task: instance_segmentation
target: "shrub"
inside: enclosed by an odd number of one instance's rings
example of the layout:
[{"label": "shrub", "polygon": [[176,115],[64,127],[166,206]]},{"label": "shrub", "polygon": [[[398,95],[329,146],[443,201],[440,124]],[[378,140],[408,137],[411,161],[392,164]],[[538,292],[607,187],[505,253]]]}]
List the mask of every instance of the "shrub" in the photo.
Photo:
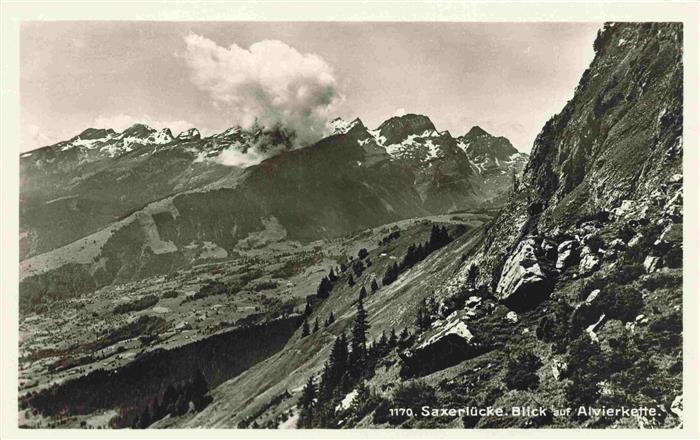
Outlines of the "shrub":
[{"label": "shrub", "polygon": [[639,313],[643,306],[643,299],[640,291],[632,287],[626,285],[624,286],[612,286],[608,292],[604,292],[599,295],[594,303],[601,312],[606,314],[607,318],[618,319],[624,322],[628,322],[634,320]]},{"label": "shrub", "polygon": [[663,259],[664,266],[671,268],[681,268],[683,264],[683,252],[681,246],[674,246],[667,252]]},{"label": "shrub", "polygon": [[604,244],[604,241],[599,235],[595,234],[597,235],[592,235],[589,239],[587,243],[587,245],[592,251],[597,252],[602,248]]},{"label": "shrub", "polygon": [[157,303],[160,299],[155,295],[146,295],[134,301],[118,305],[113,309],[113,313],[117,314],[121,314],[130,312],[143,310],[151,307]]},{"label": "shrub", "polygon": [[513,358],[510,358],[507,366],[507,370],[504,378],[504,382],[509,389],[525,390],[532,389],[536,389],[539,385],[539,377],[536,372],[542,365],[540,358],[531,353],[524,353]]},{"label": "shrub", "polygon": [[671,353],[675,350],[680,350],[682,347],[682,316],[680,312],[673,312],[669,314],[655,319],[650,322],[646,336],[637,340],[640,348],[650,351],[659,351],[665,353]]},{"label": "shrub", "polygon": [[228,294],[230,290],[227,285],[219,281],[210,281],[209,283],[201,287],[191,298],[195,300],[215,295],[219,295]]},{"label": "shrub", "polygon": [[570,376],[571,382],[566,386],[565,393],[566,399],[574,406],[581,406],[594,404],[600,395],[597,383],[599,382],[597,375],[583,371],[577,371]]},{"label": "shrub", "polygon": [[624,223],[618,230],[617,234],[616,235],[620,238],[626,243],[630,241],[634,236],[635,235],[635,231],[633,227],[626,223]]},{"label": "shrub", "polygon": [[612,288],[611,284],[625,285],[633,282],[645,274],[645,270],[642,264],[623,255],[622,262],[616,270],[608,274],[599,273],[591,277],[586,281],[582,290],[579,295],[579,300],[584,300],[590,292],[596,289],[607,290]]},{"label": "shrub", "polygon": [[434,388],[421,381],[412,381],[410,382],[400,384],[393,394],[393,401],[394,407],[403,408],[413,408],[416,412],[421,406],[428,405],[432,406],[437,403],[437,400]]},{"label": "shrub", "polygon": [[599,392],[597,384],[602,379],[600,375],[607,373],[605,367],[605,363],[599,346],[591,341],[588,335],[583,334],[571,343],[567,359],[568,371],[571,382],[566,386],[565,393],[567,400],[575,406],[593,404],[599,398]]},{"label": "shrub", "polygon": [[569,318],[574,308],[564,301],[556,301],[551,308],[551,313],[541,318],[536,329],[536,334],[537,338],[545,342],[555,342],[559,341],[564,342],[568,331],[568,324]]},{"label": "shrub", "polygon": [[612,277],[611,277],[614,282],[621,285],[628,284],[642,276],[645,272],[643,265],[635,262],[629,263],[624,263],[619,267],[617,271],[613,272]]},{"label": "shrub", "polygon": [[274,289],[278,287],[278,283],[274,281],[263,281],[261,282],[260,282],[254,286],[254,290],[257,292]]},{"label": "shrub", "polygon": [[651,322],[649,326],[649,330],[655,333],[666,332],[664,331],[680,334],[682,331],[682,317],[680,313],[676,312],[668,315],[663,316]]},{"label": "shrub", "polygon": [[673,273],[663,272],[654,272],[641,281],[641,288],[651,291],[654,291],[659,289],[676,288],[682,288],[682,276]]}]

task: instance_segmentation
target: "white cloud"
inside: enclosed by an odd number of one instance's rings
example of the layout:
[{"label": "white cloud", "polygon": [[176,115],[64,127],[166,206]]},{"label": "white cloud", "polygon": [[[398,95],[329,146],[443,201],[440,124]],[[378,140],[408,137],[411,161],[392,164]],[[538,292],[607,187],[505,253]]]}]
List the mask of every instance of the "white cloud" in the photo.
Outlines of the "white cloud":
[{"label": "white cloud", "polygon": [[406,110],[403,108],[399,108],[394,112],[393,116],[394,116],[398,117],[403,116],[406,114]]},{"label": "white cloud", "polygon": [[[100,116],[95,119],[92,125],[96,128],[111,128],[118,132],[122,131],[137,123],[142,123],[158,130],[165,128],[169,128],[176,137],[179,133],[195,126],[191,123],[183,120],[165,121],[155,120],[148,115],[144,115],[137,117],[125,114],[118,114],[109,116]],[[198,128],[203,135],[203,130]]]},{"label": "white cloud", "polygon": [[326,122],[342,98],[333,70],[322,58],[313,54],[303,54],[281,41],[265,40],[254,43],[247,50],[234,44],[227,48],[199,35],[191,34],[185,37],[186,50],[183,56],[190,71],[192,82],[201,90],[209,94],[214,104],[229,112],[232,123],[249,127],[257,120],[259,124],[271,128],[282,126],[296,135],[295,143],[302,146],[320,139],[326,132]]},{"label": "white cloud", "polygon": [[254,149],[250,149],[245,153],[238,151],[234,148],[229,148],[221,151],[217,158],[217,162],[226,166],[247,167],[261,163],[267,156],[258,152]]}]

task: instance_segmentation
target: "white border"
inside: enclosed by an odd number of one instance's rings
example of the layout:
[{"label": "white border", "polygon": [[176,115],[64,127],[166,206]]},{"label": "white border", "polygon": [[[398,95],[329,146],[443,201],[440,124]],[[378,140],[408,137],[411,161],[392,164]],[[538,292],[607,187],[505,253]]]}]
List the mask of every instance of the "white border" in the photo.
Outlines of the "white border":
[{"label": "white border", "polygon": [[[379,2],[361,1],[324,2],[318,1],[276,2],[197,2],[133,1],[111,2],[78,1],[68,2],[22,2],[4,1],[2,5],[2,50],[0,64],[2,99],[0,133],[0,180],[3,184],[0,216],[1,258],[0,275],[2,330],[0,344],[2,354],[0,400],[2,407],[0,437],[5,438],[205,438],[265,438],[281,436],[295,438],[369,438],[514,438],[698,438],[698,320],[697,280],[690,275],[698,272],[698,254],[693,243],[700,243],[700,234],[690,226],[697,224],[698,214],[697,190],[700,184],[696,175],[689,171],[700,169],[698,142],[698,24],[699,4],[695,2],[539,2]],[[26,20],[139,20],[162,21],[472,21],[493,22],[541,21],[576,22],[631,21],[682,21],[684,25],[684,184],[685,197],[684,246],[684,403],[685,424],[683,429],[646,431],[630,430],[372,430],[330,431],[179,430],[107,430],[95,431],[73,430],[18,430],[17,425],[18,294],[19,121],[19,23]]]}]

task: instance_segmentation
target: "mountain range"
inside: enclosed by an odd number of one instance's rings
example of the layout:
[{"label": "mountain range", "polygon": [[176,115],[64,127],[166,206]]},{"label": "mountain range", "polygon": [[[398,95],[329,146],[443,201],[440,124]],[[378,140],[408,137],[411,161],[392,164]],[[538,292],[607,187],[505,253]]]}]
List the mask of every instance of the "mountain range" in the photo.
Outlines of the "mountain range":
[{"label": "mountain range", "polygon": [[20,211],[21,235],[22,298],[65,288],[48,281],[65,271],[71,272],[72,291],[84,291],[109,283],[171,271],[200,261],[198,250],[214,246],[228,256],[247,236],[265,234],[303,242],[341,236],[349,232],[406,218],[499,206],[510,189],[515,176],[522,171],[528,156],[517,151],[506,138],[492,136],[477,126],[456,139],[447,131],[439,132],[427,116],[409,114],[387,120],[374,130],[368,130],[360,120],[344,121],[338,118],[328,123],[331,135],[306,148],[294,148],[293,137],[282,128],[271,129],[234,127],[205,138],[194,128],[173,136],[169,129],[157,130],[138,123],[119,133],[111,129],[89,128],[68,140],[20,155],[22,182]]}]

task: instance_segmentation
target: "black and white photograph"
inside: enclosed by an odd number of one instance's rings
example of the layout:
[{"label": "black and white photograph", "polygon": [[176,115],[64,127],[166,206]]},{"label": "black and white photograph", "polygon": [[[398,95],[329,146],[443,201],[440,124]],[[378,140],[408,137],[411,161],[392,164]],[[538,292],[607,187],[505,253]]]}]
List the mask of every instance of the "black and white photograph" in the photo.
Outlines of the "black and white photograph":
[{"label": "black and white photograph", "polygon": [[697,326],[697,309],[684,321],[684,269],[689,261],[684,215],[684,161],[688,143],[683,106],[698,99],[684,89],[685,41],[698,33],[681,20],[501,20],[256,20],[236,19],[234,3],[222,19],[112,20],[23,20],[18,23],[18,144],[3,146],[4,160],[18,167],[18,227],[9,234],[20,255],[7,258],[8,270],[18,272],[17,282],[3,287],[16,312],[16,366],[3,381],[17,374],[15,408],[9,418],[21,434],[41,430],[210,430],[584,429],[683,430],[697,416],[684,411],[684,373],[697,372],[684,354],[688,325]]}]

